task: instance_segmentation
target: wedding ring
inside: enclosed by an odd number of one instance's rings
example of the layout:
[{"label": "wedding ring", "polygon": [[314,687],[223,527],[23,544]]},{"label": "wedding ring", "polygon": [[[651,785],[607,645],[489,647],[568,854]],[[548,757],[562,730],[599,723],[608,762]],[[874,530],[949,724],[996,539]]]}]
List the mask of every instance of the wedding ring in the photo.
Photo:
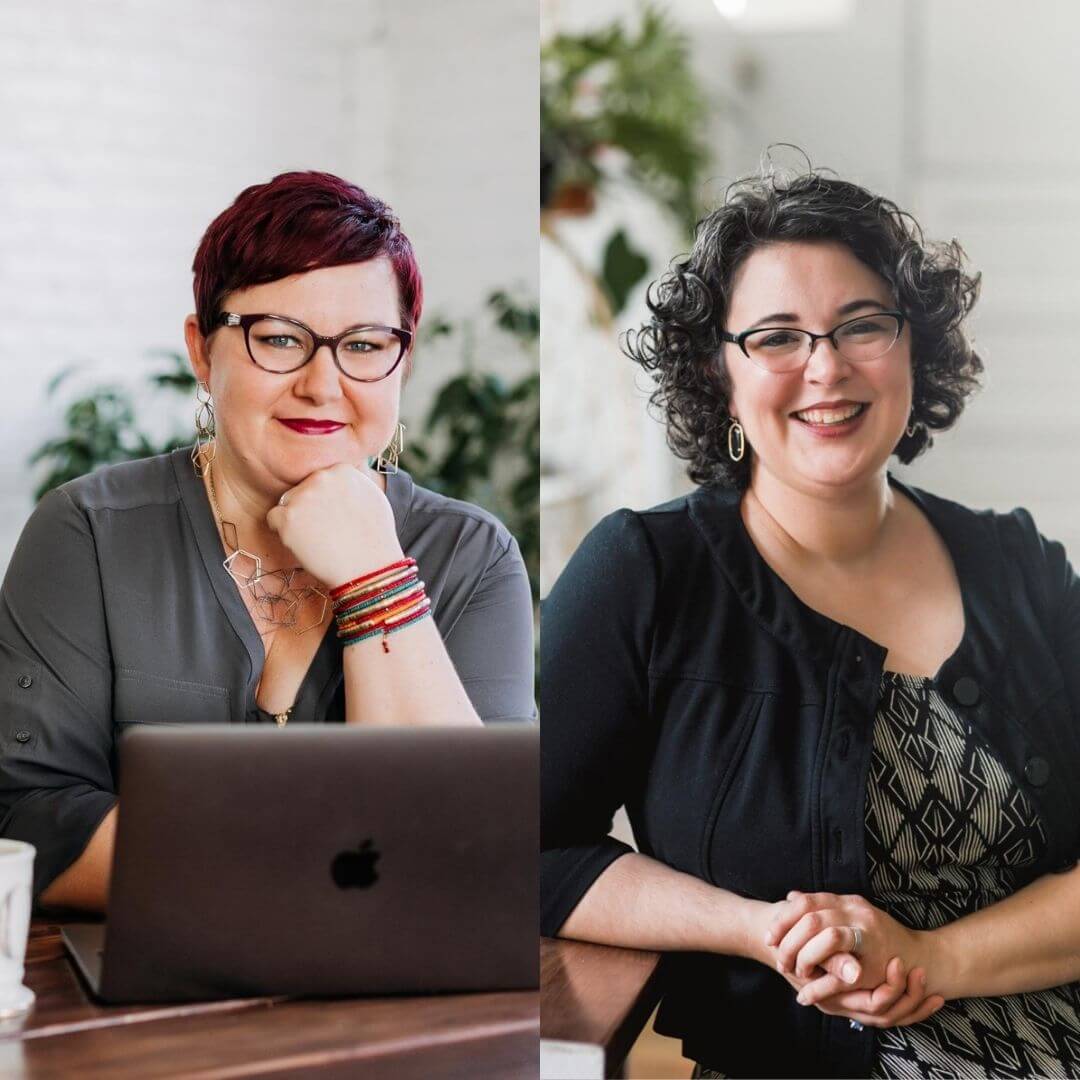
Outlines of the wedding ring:
[{"label": "wedding ring", "polygon": [[288,493],[287,492],[282,494],[278,501],[278,506],[284,506],[286,505]]},{"label": "wedding ring", "polygon": [[849,927],[853,934],[853,943],[850,952],[854,955],[858,955],[862,948],[862,933],[861,928],[854,926]]}]

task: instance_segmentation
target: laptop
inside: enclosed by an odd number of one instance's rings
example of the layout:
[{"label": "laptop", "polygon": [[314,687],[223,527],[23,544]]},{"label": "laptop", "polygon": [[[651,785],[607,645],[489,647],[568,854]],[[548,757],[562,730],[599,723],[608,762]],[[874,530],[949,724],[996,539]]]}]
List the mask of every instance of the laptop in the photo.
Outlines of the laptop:
[{"label": "laptop", "polygon": [[106,922],[65,927],[64,940],[94,994],[108,1002],[185,1001],[269,995],[332,996],[536,988],[537,984],[539,729],[527,723],[478,728],[374,729],[316,725],[269,727],[206,724],[197,726],[141,725],[123,735],[120,747],[120,813]]}]

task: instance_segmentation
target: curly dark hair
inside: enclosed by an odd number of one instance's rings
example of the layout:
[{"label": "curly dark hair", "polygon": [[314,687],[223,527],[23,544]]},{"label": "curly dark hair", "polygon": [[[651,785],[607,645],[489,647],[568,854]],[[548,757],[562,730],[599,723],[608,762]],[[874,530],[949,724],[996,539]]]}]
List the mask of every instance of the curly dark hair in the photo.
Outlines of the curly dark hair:
[{"label": "curly dark hair", "polygon": [[761,246],[780,241],[831,241],[843,243],[857,258],[887,281],[912,330],[913,435],[904,434],[893,451],[905,465],[933,444],[931,431],[951,428],[976,388],[983,365],[963,330],[964,320],[977,300],[981,275],[964,272],[965,253],[957,242],[930,244],[915,219],[890,200],[850,182],[812,171],[791,178],[765,173],[742,179],[729,186],[723,204],[699,221],[691,253],[673,261],[668,271],[648,288],[647,303],[653,317],[638,330],[623,335],[622,351],[654,376],[656,387],[649,401],[666,415],[668,446],[687,462],[690,479],[699,484],[718,483],[744,490],[749,483],[751,453],[734,463],[728,452],[730,377],[724,362],[721,338],[734,276],[748,255]]}]

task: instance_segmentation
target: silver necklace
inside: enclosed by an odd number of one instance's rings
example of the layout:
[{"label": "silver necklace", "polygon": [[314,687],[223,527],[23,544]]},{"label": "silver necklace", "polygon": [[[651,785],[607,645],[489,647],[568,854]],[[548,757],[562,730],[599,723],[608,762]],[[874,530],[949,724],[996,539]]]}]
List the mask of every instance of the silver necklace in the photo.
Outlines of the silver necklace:
[{"label": "silver necklace", "polygon": [[[292,583],[297,574],[303,572],[303,567],[297,566],[265,572],[262,567],[262,556],[242,548],[239,541],[235,523],[224,520],[217,503],[212,474],[212,464],[207,464],[207,477],[211,504],[229,554],[222,564],[225,570],[241,589],[247,589],[252,596],[257,617],[270,625],[290,628],[298,636],[323,624],[330,596],[312,585],[297,587]],[[321,601],[318,620],[306,623],[299,617],[302,607],[312,601]],[[291,706],[285,712],[273,714],[277,726],[285,726],[295,706]]]},{"label": "silver necklace", "polygon": [[[217,503],[211,464],[207,472],[211,503],[226,545],[230,552],[222,565],[239,587],[248,590],[255,602],[256,614],[266,623],[290,628],[299,635],[323,624],[329,602],[329,595],[312,585],[297,586],[293,584],[296,575],[304,572],[303,567],[297,566],[268,571],[263,569],[261,556],[245,549],[240,545],[235,523],[224,520]],[[311,601],[320,601],[318,618],[307,623],[299,618],[302,606]]]}]

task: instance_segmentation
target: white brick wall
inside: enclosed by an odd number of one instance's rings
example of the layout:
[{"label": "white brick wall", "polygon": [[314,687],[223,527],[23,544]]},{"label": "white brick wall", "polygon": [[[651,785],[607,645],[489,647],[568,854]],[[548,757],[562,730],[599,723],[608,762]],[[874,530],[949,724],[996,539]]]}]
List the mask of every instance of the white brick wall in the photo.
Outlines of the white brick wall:
[{"label": "white brick wall", "polygon": [[[446,315],[475,305],[494,289],[519,286],[538,299],[539,127],[539,38],[536,0],[454,0],[450,2],[388,2],[386,7],[390,40],[401,44],[401,68],[395,82],[398,128],[390,184],[401,219],[407,222],[425,272],[426,310]],[[410,401],[423,401],[457,361],[456,348],[418,359],[409,389]],[[505,341],[480,339],[477,358],[485,365],[517,372],[516,357],[505,353]],[[422,410],[410,406],[410,415],[418,418]]]},{"label": "white brick wall", "polygon": [[[60,407],[45,402],[45,383],[63,365],[79,364],[79,387],[113,378],[134,384],[159,363],[147,350],[182,348],[182,320],[192,307],[190,263],[205,225],[244,187],[290,168],[318,168],[342,174],[391,202],[417,246],[427,285],[427,310],[454,318],[471,313],[492,288],[517,282],[536,295],[537,18],[532,0],[432,4],[402,0],[4,0],[0,12],[0,365],[6,408],[0,443],[0,568],[4,567],[30,508],[35,479],[24,466],[28,453],[60,428]],[[421,415],[426,397],[457,361],[453,353],[418,363],[404,406],[408,418]],[[193,410],[165,415],[164,400],[144,423],[164,436]],[[496,366],[520,365],[516,357],[482,356]]]}]

